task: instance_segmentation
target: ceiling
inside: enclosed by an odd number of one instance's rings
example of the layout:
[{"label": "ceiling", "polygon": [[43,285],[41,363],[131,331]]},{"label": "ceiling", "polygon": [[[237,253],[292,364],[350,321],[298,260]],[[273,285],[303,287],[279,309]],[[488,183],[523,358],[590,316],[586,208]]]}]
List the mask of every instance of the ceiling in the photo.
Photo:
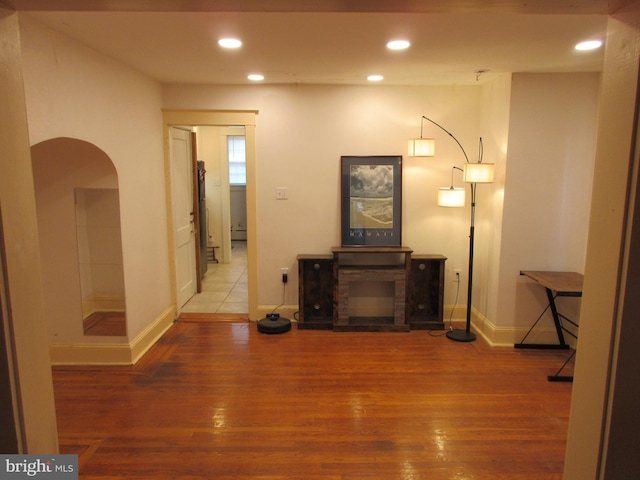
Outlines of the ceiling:
[{"label": "ceiling", "polygon": [[[383,85],[459,85],[483,83],[505,72],[589,72],[602,70],[604,48],[590,52],[576,52],[573,46],[580,40],[605,38],[608,2],[587,1],[539,0],[538,9],[527,7],[526,3],[509,0],[479,2],[456,0],[446,2],[427,0],[372,0],[368,2],[329,0],[310,2],[287,0],[234,2],[230,0],[217,2],[158,0],[154,2],[133,1],[47,0],[0,0],[5,4],[63,33],[164,83],[199,84],[249,84],[248,73],[262,73],[265,77],[264,84],[329,84],[349,85],[368,84],[366,77],[371,74],[384,75]],[[236,51],[223,50],[217,44],[218,39],[227,36],[239,37],[244,45]],[[400,38],[409,40],[413,45],[406,51],[390,51],[385,47],[386,41]],[[345,8],[365,4],[371,8]]]}]

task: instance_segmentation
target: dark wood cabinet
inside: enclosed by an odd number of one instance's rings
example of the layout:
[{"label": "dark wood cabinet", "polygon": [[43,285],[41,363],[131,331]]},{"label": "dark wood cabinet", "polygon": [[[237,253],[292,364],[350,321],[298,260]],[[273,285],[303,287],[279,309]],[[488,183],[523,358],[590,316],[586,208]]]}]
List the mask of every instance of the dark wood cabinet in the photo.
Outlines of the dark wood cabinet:
[{"label": "dark wood cabinet", "polygon": [[333,255],[298,255],[299,295],[298,329],[333,329],[334,282]]},{"label": "dark wood cabinet", "polygon": [[445,263],[446,257],[439,255],[413,255],[411,261],[411,266],[409,276],[407,300],[407,320],[411,329],[444,329],[443,314],[443,299]]},{"label": "dark wood cabinet", "polygon": [[[443,329],[444,272],[446,257],[439,255],[412,255],[412,250],[406,247],[390,248],[379,248],[375,251],[353,247],[341,247],[332,249],[333,255],[298,255],[299,296],[298,329],[332,329],[336,331],[368,330],[375,331],[406,331],[410,329]],[[348,316],[350,282],[388,282],[394,284],[393,305],[393,316],[388,318],[382,317],[361,318]],[[399,256],[389,264],[377,259],[388,258],[389,254]],[[341,257],[347,258],[346,263]]]}]

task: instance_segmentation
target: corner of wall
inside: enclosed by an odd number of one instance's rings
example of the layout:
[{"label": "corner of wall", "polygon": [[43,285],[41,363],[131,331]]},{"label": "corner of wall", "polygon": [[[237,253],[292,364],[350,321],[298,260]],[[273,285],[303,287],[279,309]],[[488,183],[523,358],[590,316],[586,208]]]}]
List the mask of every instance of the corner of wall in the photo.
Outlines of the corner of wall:
[{"label": "corner of wall", "polygon": [[481,336],[493,347],[503,347],[508,346],[512,347],[517,343],[521,343],[526,336],[526,343],[535,344],[554,344],[558,342],[557,334],[554,328],[546,327],[539,327],[534,330],[525,327],[505,326],[497,326],[478,310],[474,308],[472,310],[472,325],[475,332]]},{"label": "corner of wall", "polygon": [[76,344],[50,344],[49,348],[50,352],[52,365],[135,365],[144,355],[172,326],[176,317],[176,311],[174,307],[169,307],[163,312],[145,329],[128,344]]}]

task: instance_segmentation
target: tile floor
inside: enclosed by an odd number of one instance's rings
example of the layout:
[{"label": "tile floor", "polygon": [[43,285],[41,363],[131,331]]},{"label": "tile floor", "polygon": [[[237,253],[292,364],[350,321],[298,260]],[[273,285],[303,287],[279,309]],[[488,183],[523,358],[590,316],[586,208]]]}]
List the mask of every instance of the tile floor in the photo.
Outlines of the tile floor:
[{"label": "tile floor", "polygon": [[232,246],[232,263],[223,264],[209,263],[207,272],[202,281],[202,292],[194,295],[180,310],[184,313],[248,313],[248,291],[247,268],[247,258],[246,241],[233,241]]}]

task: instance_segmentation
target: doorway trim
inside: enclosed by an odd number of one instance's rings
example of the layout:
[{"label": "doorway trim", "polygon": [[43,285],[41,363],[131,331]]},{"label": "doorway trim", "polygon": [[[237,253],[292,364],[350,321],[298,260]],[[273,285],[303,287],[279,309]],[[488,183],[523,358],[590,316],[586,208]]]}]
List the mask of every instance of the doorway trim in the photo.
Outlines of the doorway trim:
[{"label": "doorway trim", "polygon": [[163,127],[165,170],[167,225],[167,233],[169,241],[169,249],[168,253],[170,262],[172,301],[177,314],[177,282],[176,263],[173,253],[174,247],[171,178],[171,168],[169,142],[170,127],[176,125],[199,126],[244,126],[246,142],[246,165],[247,173],[246,186],[247,220],[247,259],[249,319],[258,320],[257,264],[256,205],[256,163],[255,130],[257,110],[189,110],[163,109]]}]

